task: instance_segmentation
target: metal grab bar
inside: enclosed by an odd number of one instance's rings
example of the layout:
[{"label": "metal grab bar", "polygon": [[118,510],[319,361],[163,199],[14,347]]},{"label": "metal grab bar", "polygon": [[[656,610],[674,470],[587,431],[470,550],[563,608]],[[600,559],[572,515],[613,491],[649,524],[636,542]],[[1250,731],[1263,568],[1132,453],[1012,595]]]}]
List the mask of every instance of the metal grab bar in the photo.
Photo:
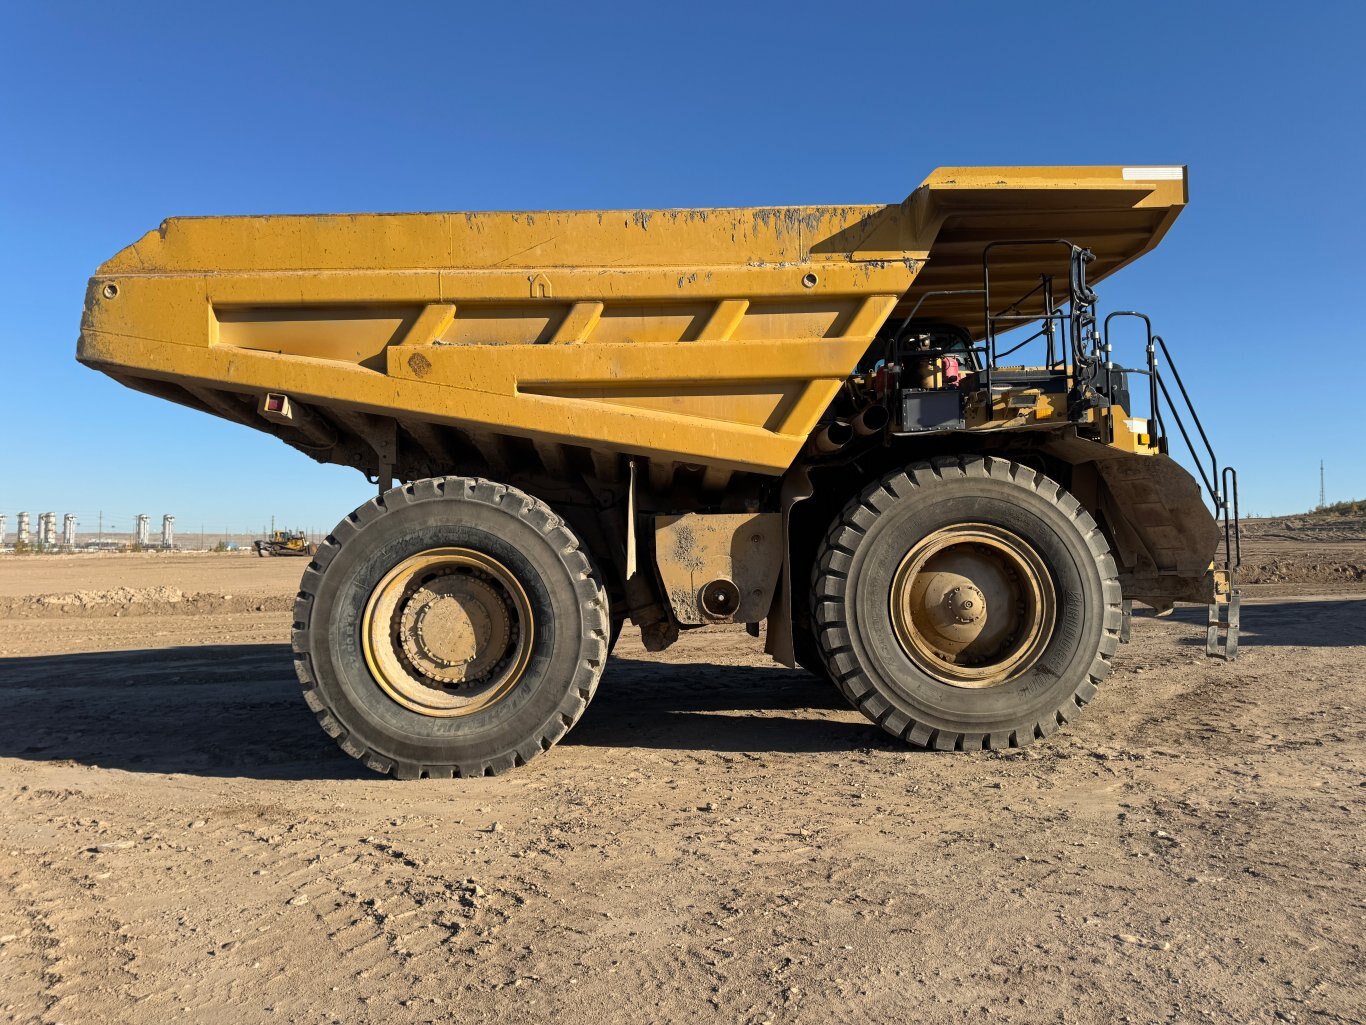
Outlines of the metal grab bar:
[{"label": "metal grab bar", "polygon": [[1147,370],[1132,371],[1145,374],[1148,378],[1149,398],[1149,417],[1157,430],[1149,432],[1154,438],[1159,439],[1160,446],[1165,450],[1166,440],[1166,432],[1158,396],[1159,378],[1156,356],[1155,341],[1150,318],[1141,312],[1129,310],[1111,312],[1105,318],[1103,324],[1103,341],[1107,370],[1107,384],[1112,384],[1108,377],[1108,368],[1113,362],[1113,347],[1110,337],[1110,324],[1113,319],[1121,317],[1131,317],[1142,321],[1145,327],[1146,337],[1145,352],[1147,364]]},{"label": "metal grab bar", "polygon": [[[1144,373],[1148,378],[1151,421],[1155,428],[1152,435],[1161,450],[1166,451],[1168,442],[1160,397],[1166,404],[1223,523],[1225,567],[1232,572],[1241,565],[1241,534],[1237,471],[1231,466],[1220,467],[1215,452],[1168,348],[1161,336],[1153,333],[1149,316],[1136,311],[1114,311],[1106,316],[1103,327],[1107,372],[1112,363],[1113,348],[1110,338],[1111,321],[1119,317],[1133,317],[1145,323],[1147,370],[1129,370],[1134,373]],[[1176,405],[1161,373],[1158,358],[1159,349],[1167,365],[1204,449],[1203,457],[1183,421],[1181,409]],[[1206,457],[1210,463],[1207,473],[1205,462]]]},{"label": "metal grab bar", "polygon": [[1153,376],[1182,435],[1217,509],[1222,511],[1224,507],[1224,498],[1219,489],[1221,483],[1218,459],[1168,348],[1160,335],[1153,335],[1152,340],[1160,350],[1178,388],[1186,408],[1195,426],[1210,462],[1210,474],[1206,474],[1202,458],[1185,427],[1180,409],[1174,402],[1162,376],[1157,370],[1156,362],[1152,364]]},{"label": "metal grab bar", "polygon": [[[1147,374],[1149,381],[1150,416],[1157,428],[1153,435],[1165,445],[1167,437],[1159,394],[1166,404],[1183,438],[1206,488],[1217,509],[1224,511],[1225,499],[1221,487],[1227,482],[1221,478],[1218,459],[1170,352],[1161,336],[1153,333],[1150,318],[1139,311],[1115,311],[1105,316],[1103,334],[1107,368],[1112,364],[1113,347],[1110,338],[1111,321],[1119,317],[1132,317],[1144,322],[1146,333]],[[1176,405],[1161,373],[1158,358],[1159,349],[1169,368],[1185,407],[1197,431],[1204,450],[1203,457],[1185,426],[1180,408]],[[1208,473],[1204,461],[1206,457],[1209,461]]]},{"label": "metal grab bar", "polygon": [[[984,385],[989,395],[991,388],[992,376],[999,354],[996,349],[997,323],[1043,321],[1048,343],[1048,366],[1052,366],[1055,321],[1062,327],[1064,345],[1070,341],[1074,366],[1086,367],[1093,358],[1085,351],[1086,327],[1095,323],[1092,310],[1097,297],[1086,281],[1085,265],[1095,258],[1091,252],[1065,239],[1008,239],[992,242],[984,247],[982,256],[983,308],[986,355],[984,371]],[[1030,314],[993,313],[991,298],[991,254],[1001,247],[1058,246],[1067,250],[1069,266],[1069,311],[1063,312],[1060,305],[1054,310],[1051,275],[1041,275],[1041,282],[1006,307],[1007,312],[1043,288],[1045,313],[1038,316]],[[1006,354],[1022,347],[1018,344]],[[1027,341],[1038,337],[1037,333]]]},{"label": "metal grab bar", "polygon": [[[966,295],[978,295],[985,294],[984,289],[943,289],[929,291],[921,295],[908,316],[904,318],[901,325],[892,336],[888,344],[883,347],[884,358],[899,363],[901,358],[901,346],[922,305],[931,297]],[[971,352],[986,351],[973,346]]]},{"label": "metal grab bar", "polygon": [[1241,567],[1241,552],[1240,519],[1237,471],[1231,466],[1224,466],[1222,483],[1226,497],[1231,495],[1232,509],[1232,516],[1230,521],[1228,500],[1225,501],[1223,512],[1225,539],[1225,559],[1227,568],[1231,571]]}]

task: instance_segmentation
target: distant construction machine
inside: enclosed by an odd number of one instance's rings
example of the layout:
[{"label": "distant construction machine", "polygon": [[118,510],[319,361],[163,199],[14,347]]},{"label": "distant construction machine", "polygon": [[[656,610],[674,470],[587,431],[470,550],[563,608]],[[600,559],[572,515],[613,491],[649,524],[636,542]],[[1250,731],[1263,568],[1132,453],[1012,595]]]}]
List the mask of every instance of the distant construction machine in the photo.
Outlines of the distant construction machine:
[{"label": "distant construction machine", "polygon": [[[102,265],[90,282],[77,358],[130,387],[273,435],[316,460],[360,469],[379,492],[339,522],[307,563],[293,618],[294,660],[309,708],[344,750],[377,771],[404,777],[493,775],[547,751],[585,712],[622,624],[630,619],[653,651],[706,624],[744,624],[779,662],[825,676],[877,726],[910,744],[948,751],[1019,747],[1055,733],[1096,697],[1129,626],[1129,603],[1210,605],[1210,654],[1236,654],[1237,475],[1217,463],[1166,345],[1141,313],[1098,314],[1095,284],[1154,248],[1187,203],[1186,172],[1182,166],[940,168],[901,203],[779,208],[172,218]],[[1203,485],[1168,455],[1169,427],[1188,442]],[[304,554],[300,536],[257,545]]]},{"label": "distant construction machine", "polygon": [[274,556],[313,556],[316,552],[316,546],[309,543],[303,531],[294,531],[274,530],[268,539],[258,539],[253,543],[259,557]]}]

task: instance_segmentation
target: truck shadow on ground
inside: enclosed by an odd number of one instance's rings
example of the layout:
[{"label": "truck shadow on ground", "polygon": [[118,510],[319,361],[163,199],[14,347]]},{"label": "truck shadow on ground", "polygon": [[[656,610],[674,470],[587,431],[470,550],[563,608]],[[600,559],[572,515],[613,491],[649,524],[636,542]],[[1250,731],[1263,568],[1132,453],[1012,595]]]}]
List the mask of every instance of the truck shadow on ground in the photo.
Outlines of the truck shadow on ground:
[{"label": "truck shadow on ground", "polygon": [[[1366,596],[1351,596],[1341,599],[1244,603],[1241,610],[1240,646],[1347,647],[1366,645]],[[1192,626],[1190,634],[1178,642],[1187,647],[1204,647],[1208,613],[1206,608],[1183,606],[1177,608],[1167,620]],[[1150,611],[1135,608],[1135,617],[1153,618]]]},{"label": "truck shadow on ground", "polygon": [[[45,762],[67,762],[137,772],[291,780],[366,778],[372,774],[346,755],[322,732],[300,696],[288,644],[206,646],[44,656],[0,658],[0,697],[7,712],[0,720],[0,756]],[[718,666],[612,658],[591,707],[563,743],[581,747],[670,749],[736,752],[819,752],[883,746],[883,734],[848,709],[832,684],[803,672],[776,667]]]}]

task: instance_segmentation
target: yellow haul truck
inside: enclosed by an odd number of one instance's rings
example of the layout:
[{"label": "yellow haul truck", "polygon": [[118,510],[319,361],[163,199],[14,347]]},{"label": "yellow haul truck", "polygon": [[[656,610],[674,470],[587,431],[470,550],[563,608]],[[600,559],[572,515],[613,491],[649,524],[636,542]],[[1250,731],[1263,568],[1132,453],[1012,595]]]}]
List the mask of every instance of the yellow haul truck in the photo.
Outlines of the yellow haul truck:
[{"label": "yellow haul truck", "polygon": [[[705,624],[746,624],[778,662],[827,676],[873,722],[911,744],[947,750],[1014,747],[1050,735],[1093,698],[1127,629],[1129,602],[1210,604],[1209,650],[1236,652],[1236,477],[1215,462],[1162,342],[1136,313],[1098,318],[1092,285],[1155,246],[1188,200],[1184,167],[940,168],[900,204],[729,209],[172,218],[101,266],[89,286],[77,358],[128,386],[274,435],[315,460],[359,468],[379,493],[339,522],[304,570],[293,623],[295,661],[307,704],[343,749],[377,771],[403,777],[489,775],[521,764],[557,742],[586,710],[623,622],[633,622],[652,651]],[[1167,452],[1168,423],[1190,441],[1182,416],[1196,428],[1194,459],[1213,502]],[[1131,370],[1116,360],[1115,344],[1140,356]]]}]

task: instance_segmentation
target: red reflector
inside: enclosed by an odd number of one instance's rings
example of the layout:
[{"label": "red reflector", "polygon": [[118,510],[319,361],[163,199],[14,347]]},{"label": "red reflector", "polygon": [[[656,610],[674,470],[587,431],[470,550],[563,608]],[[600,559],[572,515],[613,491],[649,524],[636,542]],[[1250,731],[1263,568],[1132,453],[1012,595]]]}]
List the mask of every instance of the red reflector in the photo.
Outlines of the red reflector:
[{"label": "red reflector", "polygon": [[280,395],[269,395],[267,398],[267,410],[273,412],[282,412],[284,405],[284,397]]}]

